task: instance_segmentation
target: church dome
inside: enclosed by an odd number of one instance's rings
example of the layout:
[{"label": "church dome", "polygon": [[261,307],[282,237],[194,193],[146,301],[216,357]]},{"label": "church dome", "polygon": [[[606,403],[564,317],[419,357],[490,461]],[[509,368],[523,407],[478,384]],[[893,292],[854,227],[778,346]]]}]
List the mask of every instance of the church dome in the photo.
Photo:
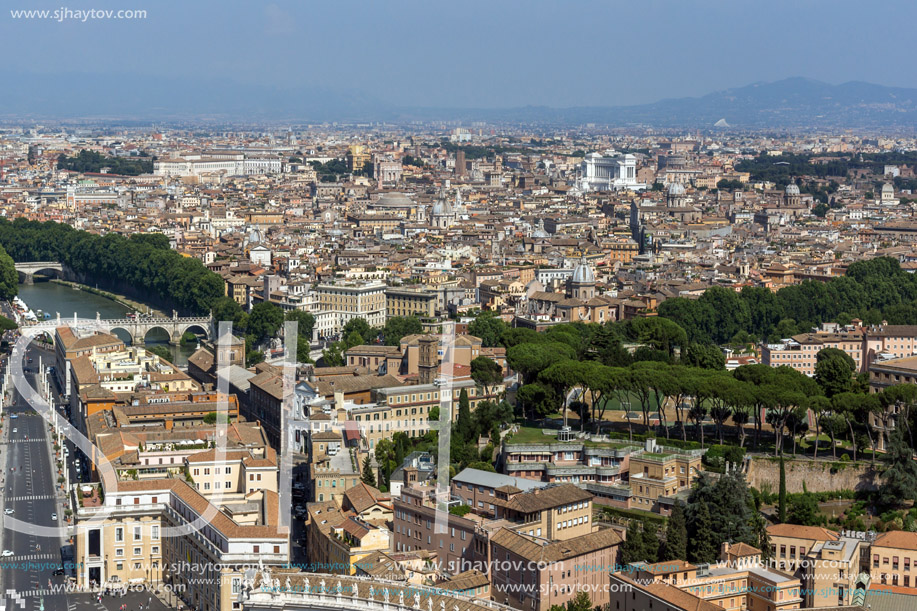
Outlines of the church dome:
[{"label": "church dome", "polygon": [[432,211],[433,216],[447,215],[452,215],[452,208],[451,204],[448,200],[443,198],[444,199],[437,199],[433,206]]},{"label": "church dome", "polygon": [[785,191],[786,195],[795,196],[800,195],[800,191],[798,186],[794,182],[787,185]]},{"label": "church dome", "polygon": [[550,237],[550,234],[545,230],[544,223],[543,219],[539,219],[538,225],[532,234],[532,237],[538,239],[545,239]]},{"label": "church dome", "polygon": [[685,189],[682,184],[673,182],[668,186],[668,190],[667,192],[669,196],[682,196],[686,194]]},{"label": "church dome", "polygon": [[573,275],[572,282],[575,284],[591,284],[595,282],[594,274],[591,267],[586,261],[585,257],[583,257],[575,269]]}]

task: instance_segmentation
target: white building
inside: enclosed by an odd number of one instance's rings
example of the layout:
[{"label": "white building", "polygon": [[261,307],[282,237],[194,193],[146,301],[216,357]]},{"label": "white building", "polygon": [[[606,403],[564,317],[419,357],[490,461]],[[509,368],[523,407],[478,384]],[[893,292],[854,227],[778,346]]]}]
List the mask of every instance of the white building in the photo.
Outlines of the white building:
[{"label": "white building", "polygon": [[578,179],[578,188],[582,191],[607,191],[628,189],[633,190],[641,190],[646,189],[646,183],[637,183],[636,174],[636,157],[631,154],[616,154],[606,157],[598,153],[589,153],[585,158],[580,167],[580,175]]},{"label": "white building", "polygon": [[281,173],[284,168],[284,162],[282,158],[259,155],[254,156],[241,152],[223,152],[207,154],[186,154],[176,157],[154,161],[154,174],[161,176],[199,176],[210,174],[223,173],[227,175],[245,175]]}]

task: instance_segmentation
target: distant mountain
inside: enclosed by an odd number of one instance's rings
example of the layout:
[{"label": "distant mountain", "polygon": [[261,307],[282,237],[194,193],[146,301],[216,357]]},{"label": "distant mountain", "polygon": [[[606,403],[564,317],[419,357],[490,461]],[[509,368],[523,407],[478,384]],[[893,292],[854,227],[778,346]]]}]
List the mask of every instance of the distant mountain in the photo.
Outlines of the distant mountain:
[{"label": "distant mountain", "polygon": [[217,121],[294,123],[434,120],[569,125],[597,124],[617,127],[646,126],[665,128],[767,129],[858,128],[914,130],[917,126],[917,89],[896,88],[860,82],[833,85],[801,77],[725,90],[699,97],[665,99],[651,104],[611,107],[552,108],[543,106],[497,109],[396,107],[363,92],[304,87],[242,85],[228,80],[77,74],[39,76],[0,72],[0,81],[7,85],[0,107],[0,119],[87,118],[142,121],[212,120]]},{"label": "distant mountain", "polygon": [[[688,128],[723,127],[723,123],[734,128],[742,129],[848,127],[917,129],[917,89],[895,88],[861,82],[850,82],[839,85],[833,85],[810,79],[796,77],[770,83],[759,83],[709,94],[701,97],[666,99],[651,104],[613,107],[578,107],[559,109],[532,106],[500,110],[460,110],[440,111],[454,119],[467,119],[568,124],[592,123],[621,127],[641,125],[657,127]],[[422,115],[439,116],[436,111],[420,111]]]}]

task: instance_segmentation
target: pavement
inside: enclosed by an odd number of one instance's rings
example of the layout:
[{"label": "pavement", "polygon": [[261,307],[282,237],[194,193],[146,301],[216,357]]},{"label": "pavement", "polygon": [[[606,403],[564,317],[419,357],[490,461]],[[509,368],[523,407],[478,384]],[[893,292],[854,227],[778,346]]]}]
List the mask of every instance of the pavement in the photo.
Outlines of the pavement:
[{"label": "pavement", "polygon": [[[149,591],[135,591],[102,597],[100,602],[96,593],[74,591],[74,586],[69,585],[69,576],[74,575],[72,567],[68,569],[69,575],[54,576],[52,572],[62,566],[62,553],[69,542],[66,537],[44,537],[8,528],[6,510],[11,509],[15,518],[33,524],[44,526],[63,526],[65,502],[58,483],[48,425],[14,390],[12,401],[2,409],[2,433],[0,437],[0,507],[5,512],[0,514],[0,548],[11,551],[0,558],[0,611],[120,611],[123,607],[128,611],[146,610],[165,611],[170,608]],[[74,468],[76,449],[65,441],[71,450],[65,461],[72,483],[85,474]],[[27,355],[35,360],[29,367],[34,371],[38,362],[38,350],[31,349]],[[52,385],[52,400],[56,406],[62,402]],[[35,373],[25,374],[32,387],[36,386]],[[56,512],[58,520],[51,520]]]}]

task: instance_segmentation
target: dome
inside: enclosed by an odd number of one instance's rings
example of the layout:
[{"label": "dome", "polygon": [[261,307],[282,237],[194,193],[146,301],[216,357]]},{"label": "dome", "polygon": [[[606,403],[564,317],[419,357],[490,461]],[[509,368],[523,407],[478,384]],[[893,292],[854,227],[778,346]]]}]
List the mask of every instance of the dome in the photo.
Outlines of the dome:
[{"label": "dome", "polygon": [[787,185],[785,191],[786,195],[797,196],[795,195],[800,195],[800,191],[798,186],[794,182]]},{"label": "dome", "polygon": [[410,207],[414,205],[413,201],[403,193],[391,192],[389,193],[385,193],[380,196],[375,205],[383,207]]},{"label": "dome", "polygon": [[433,216],[445,215],[452,215],[452,207],[449,201],[445,199],[437,199],[433,206],[432,211]]},{"label": "dome", "polygon": [[585,257],[583,257],[575,269],[573,275],[572,282],[576,284],[590,284],[595,282],[594,275],[592,269],[586,261]]},{"label": "dome", "polygon": [[882,188],[882,192],[887,193],[893,193],[894,191],[894,187],[889,183],[884,183]]},{"label": "dome", "polygon": [[668,192],[667,190],[669,196],[682,196],[686,194],[685,189],[683,185],[679,183],[672,182],[668,187]]},{"label": "dome", "polygon": [[544,223],[543,219],[539,219],[538,225],[532,234],[532,238],[542,239],[550,238],[550,234],[545,230]]}]

